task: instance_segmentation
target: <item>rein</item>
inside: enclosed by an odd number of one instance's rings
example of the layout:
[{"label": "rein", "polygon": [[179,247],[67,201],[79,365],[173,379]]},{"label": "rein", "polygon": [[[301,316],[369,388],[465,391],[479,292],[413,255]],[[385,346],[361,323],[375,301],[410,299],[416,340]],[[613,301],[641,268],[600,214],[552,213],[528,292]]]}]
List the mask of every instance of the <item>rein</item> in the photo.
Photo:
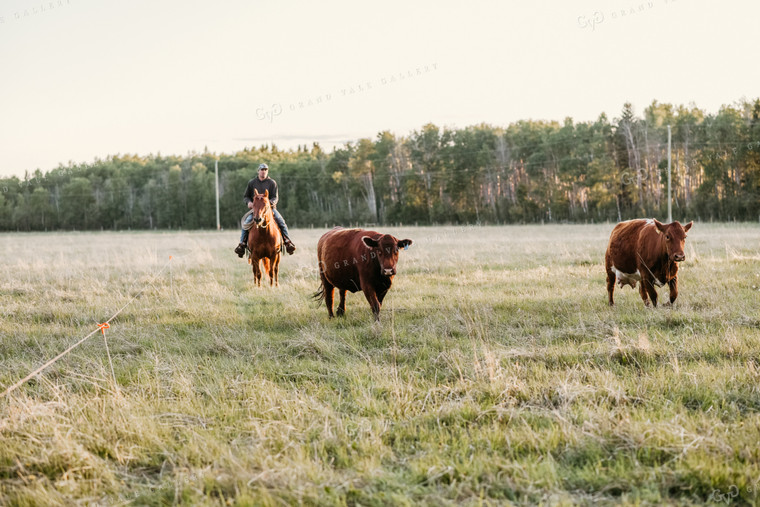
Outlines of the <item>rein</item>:
[{"label": "rein", "polygon": [[[271,206],[267,203],[265,207],[264,213],[264,217],[262,220],[261,224],[257,224],[254,219],[254,221],[255,227],[261,229],[267,229],[271,221],[268,219],[268,215],[272,214],[273,215]],[[269,210],[269,214],[266,211],[267,207]]]},{"label": "rein", "polygon": [[[637,252],[637,254],[642,263],[649,273],[653,279],[660,283],[659,279],[653,274],[641,256],[639,252]],[[653,283],[649,281],[650,285]]]},{"label": "rein", "polygon": [[[664,283],[659,280],[652,272],[637,250],[637,255],[646,269],[654,280],[660,283],[660,287],[666,285],[667,281]],[[670,269],[672,265],[672,261],[671,261],[668,249],[666,243],[666,255],[668,262],[666,272],[666,278],[670,272]],[[652,285],[652,282],[648,282]]]},{"label": "rein", "polygon": [[265,219],[263,219],[261,224],[256,224],[256,227],[261,229],[265,229],[268,227],[269,223],[269,221]]}]

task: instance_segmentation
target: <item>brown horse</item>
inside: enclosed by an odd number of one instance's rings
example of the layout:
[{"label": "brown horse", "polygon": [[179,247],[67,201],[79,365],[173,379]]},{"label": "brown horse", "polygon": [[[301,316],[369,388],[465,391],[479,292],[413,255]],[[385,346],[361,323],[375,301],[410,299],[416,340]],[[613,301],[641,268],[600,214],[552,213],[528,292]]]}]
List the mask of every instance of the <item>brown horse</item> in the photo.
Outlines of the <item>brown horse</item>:
[{"label": "brown horse", "polygon": [[248,261],[252,266],[254,276],[257,286],[261,286],[262,271],[259,264],[263,260],[263,266],[270,279],[270,286],[279,286],[278,279],[280,256],[282,241],[281,233],[277,224],[274,220],[272,209],[269,200],[268,189],[264,194],[260,194],[256,190],[253,200],[252,212],[253,216],[252,228],[248,236],[247,246],[250,252]]}]

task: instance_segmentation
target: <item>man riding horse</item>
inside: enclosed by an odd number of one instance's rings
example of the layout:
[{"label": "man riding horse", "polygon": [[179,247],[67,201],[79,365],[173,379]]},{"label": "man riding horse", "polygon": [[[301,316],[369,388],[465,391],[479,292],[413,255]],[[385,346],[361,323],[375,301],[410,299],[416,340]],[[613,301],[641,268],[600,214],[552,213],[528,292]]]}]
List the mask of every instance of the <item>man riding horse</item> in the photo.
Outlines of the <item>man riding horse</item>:
[{"label": "man riding horse", "polygon": [[[268,193],[270,203],[275,221],[281,232],[287,253],[292,255],[296,249],[295,246],[289,237],[286,223],[276,208],[276,204],[278,200],[277,182],[268,176],[268,165],[263,163],[258,166],[258,176],[249,181],[244,196],[244,201],[249,209],[253,209],[253,204],[254,190],[261,194]],[[248,236],[249,231],[243,228],[240,239],[240,243],[234,250],[238,257],[242,258],[245,253]],[[246,224],[249,224],[253,219],[252,215],[246,216]]]}]

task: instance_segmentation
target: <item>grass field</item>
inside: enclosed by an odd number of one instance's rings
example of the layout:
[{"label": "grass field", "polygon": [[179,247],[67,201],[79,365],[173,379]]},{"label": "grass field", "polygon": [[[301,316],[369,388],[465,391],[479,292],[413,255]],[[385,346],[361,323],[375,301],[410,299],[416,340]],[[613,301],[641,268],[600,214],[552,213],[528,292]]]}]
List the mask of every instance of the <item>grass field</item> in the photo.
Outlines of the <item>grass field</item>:
[{"label": "grass field", "polygon": [[280,288],[254,288],[250,267],[232,253],[239,232],[0,234],[0,361],[0,390],[8,387],[91,332],[123,307],[106,332],[115,380],[100,331],[0,402],[0,505],[136,504],[141,505],[456,505],[618,503],[649,504],[758,503],[760,467],[760,226],[697,224],[690,232],[675,306],[645,309],[637,291],[616,289],[616,307],[607,307],[603,255],[612,225],[408,228],[382,230],[416,242],[400,255],[399,272],[376,325],[362,294],[349,295],[346,318],[329,320],[325,308],[309,300],[318,287],[315,248],[321,230],[293,231],[299,251],[281,262]]}]

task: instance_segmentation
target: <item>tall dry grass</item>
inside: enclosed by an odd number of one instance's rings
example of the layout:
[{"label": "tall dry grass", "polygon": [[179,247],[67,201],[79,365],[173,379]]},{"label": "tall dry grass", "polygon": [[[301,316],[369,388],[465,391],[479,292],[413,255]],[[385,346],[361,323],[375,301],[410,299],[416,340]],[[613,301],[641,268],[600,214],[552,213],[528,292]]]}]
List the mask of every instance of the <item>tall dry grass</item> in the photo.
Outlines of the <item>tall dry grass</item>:
[{"label": "tall dry grass", "polygon": [[349,295],[346,318],[333,320],[309,299],[318,286],[315,249],[320,230],[294,230],[300,251],[282,261],[280,289],[254,288],[249,266],[234,256],[235,233],[109,233],[7,234],[0,236],[0,361],[0,387],[9,386],[122,310],[106,332],[115,382],[100,332],[0,402],[0,503],[12,505],[130,504],[165,505],[399,504],[612,503],[756,503],[759,476],[760,386],[760,230],[757,226],[696,224],[687,241],[687,261],[682,265],[679,298],[674,308],[645,309],[636,290],[618,291],[615,308],[608,308],[602,259],[611,225],[411,228],[386,230],[416,242],[399,260],[399,272],[376,325],[361,294]]}]

